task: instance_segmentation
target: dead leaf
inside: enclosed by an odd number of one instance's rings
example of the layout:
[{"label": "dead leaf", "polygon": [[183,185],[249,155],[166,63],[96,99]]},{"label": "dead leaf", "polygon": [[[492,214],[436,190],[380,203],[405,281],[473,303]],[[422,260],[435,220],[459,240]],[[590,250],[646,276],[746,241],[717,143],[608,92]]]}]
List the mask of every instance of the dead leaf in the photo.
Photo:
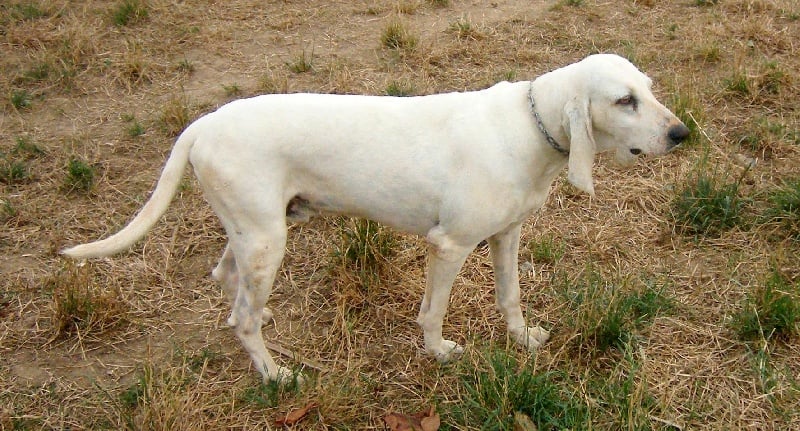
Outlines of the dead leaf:
[{"label": "dead leaf", "polygon": [[275,420],[275,424],[281,426],[290,426],[295,424],[307,416],[309,412],[313,409],[318,407],[318,404],[314,402],[310,402],[305,406],[301,408],[293,410],[284,417]]},{"label": "dead leaf", "polygon": [[525,414],[521,412],[514,412],[514,431],[537,431],[537,428],[533,421]]},{"label": "dead leaf", "polygon": [[421,431],[438,431],[441,423],[440,419],[438,414],[434,413],[433,415],[421,419],[420,423]]},{"label": "dead leaf", "polygon": [[394,413],[390,413],[384,416],[384,420],[385,424],[389,427],[390,431],[413,431],[413,427],[410,421],[410,417],[406,415]]},{"label": "dead leaf", "polygon": [[407,415],[400,413],[390,413],[384,416],[384,423],[388,426],[390,431],[438,431],[440,424],[440,417],[435,411],[435,407],[431,406],[428,410],[424,410],[414,415]]}]

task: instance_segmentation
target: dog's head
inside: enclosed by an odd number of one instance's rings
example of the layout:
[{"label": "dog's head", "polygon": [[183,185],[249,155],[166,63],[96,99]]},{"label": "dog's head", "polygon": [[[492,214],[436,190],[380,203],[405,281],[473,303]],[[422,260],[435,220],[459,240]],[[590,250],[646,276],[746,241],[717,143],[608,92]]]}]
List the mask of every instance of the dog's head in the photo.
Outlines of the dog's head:
[{"label": "dog's head", "polygon": [[631,165],[638,155],[662,155],[681,143],[689,134],[689,129],[671,112],[655,98],[651,91],[652,81],[627,60],[613,54],[596,54],[564,68],[572,77],[575,88],[569,92],[571,98],[565,103],[562,125],[570,141],[570,152],[568,166],[568,180],[578,188],[590,194],[594,193],[592,167],[596,152],[615,150],[617,163]]}]

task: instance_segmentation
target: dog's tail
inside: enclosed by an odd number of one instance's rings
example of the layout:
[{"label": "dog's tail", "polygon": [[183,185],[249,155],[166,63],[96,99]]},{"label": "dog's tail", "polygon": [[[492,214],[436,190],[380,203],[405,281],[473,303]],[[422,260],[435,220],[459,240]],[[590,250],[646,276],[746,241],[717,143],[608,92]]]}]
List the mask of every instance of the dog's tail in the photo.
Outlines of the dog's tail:
[{"label": "dog's tail", "polygon": [[120,231],[105,239],[64,249],[61,253],[75,259],[83,259],[108,256],[118,253],[127,249],[148,232],[166,211],[177,190],[189,160],[189,153],[197,138],[197,125],[193,128],[192,124],[178,138],[165,164],[155,189],[150,198],[130,223]]}]

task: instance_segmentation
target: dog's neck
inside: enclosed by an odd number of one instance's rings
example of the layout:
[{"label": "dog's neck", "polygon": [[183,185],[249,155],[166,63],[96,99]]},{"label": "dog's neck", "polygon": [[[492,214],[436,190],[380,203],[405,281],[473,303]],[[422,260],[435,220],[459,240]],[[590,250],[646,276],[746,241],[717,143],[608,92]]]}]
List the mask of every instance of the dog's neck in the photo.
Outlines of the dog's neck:
[{"label": "dog's neck", "polygon": [[556,151],[565,156],[569,156],[569,150],[559,144],[548,131],[543,122],[543,121],[536,108],[535,100],[533,94],[533,82],[531,82],[528,93],[530,109],[536,121],[538,129],[542,132],[548,144]]}]

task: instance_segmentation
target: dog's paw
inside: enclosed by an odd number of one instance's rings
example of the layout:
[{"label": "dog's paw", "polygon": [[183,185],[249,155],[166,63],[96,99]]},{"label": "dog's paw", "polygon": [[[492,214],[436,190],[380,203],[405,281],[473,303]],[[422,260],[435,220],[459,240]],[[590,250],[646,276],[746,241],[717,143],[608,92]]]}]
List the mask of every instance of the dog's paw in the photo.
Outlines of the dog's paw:
[{"label": "dog's paw", "polygon": [[550,338],[550,333],[546,330],[538,326],[534,327],[525,327],[510,331],[511,335],[515,342],[530,351],[536,350],[540,345],[545,343]]},{"label": "dog's paw", "polygon": [[263,324],[267,324],[273,320],[274,314],[270,308],[265,306],[262,312],[262,322]]},{"label": "dog's paw", "polygon": [[438,362],[443,363],[447,363],[460,357],[464,353],[464,348],[453,341],[443,339],[441,345],[437,347],[427,349],[429,354],[435,357]]},{"label": "dog's paw", "polygon": [[266,375],[264,379],[264,383],[271,381],[275,382],[281,385],[288,385],[295,384],[299,386],[304,384],[306,379],[302,373],[294,371],[292,369],[284,367],[278,367],[277,374],[275,375]]},{"label": "dog's paw", "polygon": [[[270,308],[265,307],[262,312],[262,324],[269,324],[272,320],[274,315]],[[238,325],[239,322],[237,318],[234,313],[231,313],[227,321],[228,326],[234,328]]]}]

